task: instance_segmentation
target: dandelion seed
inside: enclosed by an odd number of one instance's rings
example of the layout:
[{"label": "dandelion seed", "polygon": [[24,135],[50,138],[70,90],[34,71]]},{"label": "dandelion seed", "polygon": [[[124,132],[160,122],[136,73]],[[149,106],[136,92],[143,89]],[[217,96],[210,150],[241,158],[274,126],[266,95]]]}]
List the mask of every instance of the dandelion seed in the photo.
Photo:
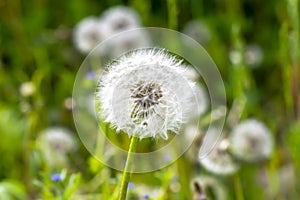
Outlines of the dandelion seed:
[{"label": "dandelion seed", "polygon": [[134,28],[136,28],[140,26],[140,18],[138,14],[132,8],[124,6],[116,6],[109,9],[103,13],[101,19],[106,22],[105,23],[109,24],[109,29],[112,34],[114,34],[127,30]]},{"label": "dandelion seed", "polygon": [[[199,159],[200,164],[207,170],[215,174],[222,175],[227,175],[235,173],[238,169],[239,167],[237,163],[234,160],[229,153],[227,148],[228,146],[227,141],[223,139],[219,144],[217,144],[207,156],[201,159]],[[213,128],[211,131],[215,131]]]},{"label": "dandelion seed", "polygon": [[[76,26],[74,30],[74,42],[77,49],[83,53],[88,53],[95,47],[107,38],[110,34],[107,24],[94,17],[88,17],[80,21]],[[102,54],[105,52],[99,52],[98,53]]]},{"label": "dandelion seed", "polygon": [[171,131],[178,134],[181,127],[189,118],[190,113],[194,109],[192,100],[194,95],[192,82],[186,79],[183,75],[185,65],[182,60],[170,55],[166,50],[152,49],[141,49],[132,52],[121,57],[114,62],[109,66],[108,71],[101,79],[98,93],[96,98],[100,101],[101,109],[100,115],[118,131],[122,130],[130,136],[134,134],[141,139],[147,137],[160,137],[164,139],[168,139],[167,131]]},{"label": "dandelion seed", "polygon": [[273,146],[273,140],[269,131],[267,127],[262,123],[254,119],[248,119],[241,123],[236,126],[233,130],[230,136],[230,147],[233,154],[240,159],[245,161],[252,162],[263,160],[268,158],[272,152]]}]

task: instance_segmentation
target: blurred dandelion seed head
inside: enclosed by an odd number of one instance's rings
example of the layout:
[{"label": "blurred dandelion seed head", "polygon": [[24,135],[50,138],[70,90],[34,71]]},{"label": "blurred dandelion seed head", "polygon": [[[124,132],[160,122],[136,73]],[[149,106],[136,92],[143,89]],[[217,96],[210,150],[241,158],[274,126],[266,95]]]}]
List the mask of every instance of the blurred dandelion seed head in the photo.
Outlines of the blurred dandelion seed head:
[{"label": "blurred dandelion seed head", "polygon": [[249,119],[242,122],[235,127],[232,132],[230,138],[231,149],[233,154],[240,159],[250,162],[253,162],[268,158],[272,152],[273,148],[273,139],[267,127],[262,123],[254,119]]},{"label": "blurred dandelion seed head", "polygon": [[31,82],[26,82],[22,83],[19,90],[21,95],[25,97],[28,97],[34,94],[36,89],[34,84]]},{"label": "blurred dandelion seed head", "polygon": [[45,139],[52,149],[58,152],[63,153],[67,153],[72,151],[76,149],[76,144],[74,139],[71,135],[70,131],[67,130],[67,129],[59,127],[53,127],[51,128],[50,128],[45,131]]},{"label": "blurred dandelion seed head", "polygon": [[231,50],[229,53],[229,58],[232,64],[236,65],[241,64],[243,60],[243,56],[242,53],[237,50]]},{"label": "blurred dandelion seed head", "polygon": [[135,134],[140,138],[159,136],[164,139],[168,139],[167,131],[171,131],[178,134],[182,124],[186,122],[192,110],[194,105],[192,101],[195,96],[193,89],[194,84],[183,76],[185,65],[182,61],[165,50],[157,49],[139,49],[122,56],[110,65],[107,73],[102,76],[97,97],[99,99],[101,107],[101,114],[103,118],[119,131],[121,130],[125,132],[130,136]]},{"label": "blurred dandelion seed head", "polygon": [[254,67],[253,68],[257,67],[262,63],[264,55],[263,51],[259,45],[247,45],[245,49],[244,60],[245,60],[245,64],[250,67]]},{"label": "blurred dandelion seed head", "polygon": [[119,33],[119,32],[130,29],[139,27],[141,23],[140,17],[132,8],[124,6],[116,6],[107,10],[103,13],[101,18],[109,25],[110,32],[113,34]]},{"label": "blurred dandelion seed head", "polygon": [[38,137],[37,142],[38,146],[42,153],[47,164],[51,167],[66,167],[68,164],[67,154],[72,152],[76,150],[77,148],[77,144],[74,137],[72,136],[72,132],[65,128],[61,127],[57,127],[53,126],[55,127],[50,127],[44,130],[42,134]]},{"label": "blurred dandelion seed head", "polygon": [[[80,50],[83,53],[88,53],[95,47],[109,36],[109,25],[95,17],[87,17],[81,21],[77,24],[74,30],[74,41],[75,45],[79,51]],[[98,53],[102,53],[104,52],[100,52]]]},{"label": "blurred dandelion seed head", "polygon": [[200,164],[207,170],[215,174],[222,175],[229,175],[234,173],[238,170],[239,166],[234,160],[228,151],[228,146],[227,141],[223,139],[220,143],[217,144],[207,156],[201,159],[199,159]]}]

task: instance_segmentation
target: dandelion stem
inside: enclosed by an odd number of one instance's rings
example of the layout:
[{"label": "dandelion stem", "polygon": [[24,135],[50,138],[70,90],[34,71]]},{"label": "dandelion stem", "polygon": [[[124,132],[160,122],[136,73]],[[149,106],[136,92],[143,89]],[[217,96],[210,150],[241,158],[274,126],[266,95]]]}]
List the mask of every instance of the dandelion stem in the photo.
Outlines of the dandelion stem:
[{"label": "dandelion stem", "polygon": [[132,136],[130,143],[130,144],[129,148],[126,162],[125,167],[122,178],[120,191],[119,196],[119,200],[125,200],[126,198],[127,193],[128,185],[130,178],[131,174],[130,169],[131,171],[130,167],[132,166],[131,164],[131,160],[132,152],[134,152],[138,141],[138,137]]},{"label": "dandelion stem", "polygon": [[169,0],[167,1],[168,5],[168,16],[169,28],[174,29],[176,30],[178,27],[178,11],[177,4],[176,0]]},{"label": "dandelion stem", "polygon": [[293,116],[296,121],[298,118],[298,114],[299,110],[298,106],[299,98],[299,74],[299,64],[300,60],[299,51],[299,42],[300,38],[299,33],[299,14],[298,9],[299,9],[298,5],[299,1],[297,0],[287,0],[287,5],[289,20],[290,29],[289,42],[289,49],[291,68],[291,92],[293,103]]},{"label": "dandelion stem", "polygon": [[236,195],[236,199],[239,200],[244,200],[244,196],[242,187],[239,175],[237,174],[235,175],[234,176],[234,186]]}]

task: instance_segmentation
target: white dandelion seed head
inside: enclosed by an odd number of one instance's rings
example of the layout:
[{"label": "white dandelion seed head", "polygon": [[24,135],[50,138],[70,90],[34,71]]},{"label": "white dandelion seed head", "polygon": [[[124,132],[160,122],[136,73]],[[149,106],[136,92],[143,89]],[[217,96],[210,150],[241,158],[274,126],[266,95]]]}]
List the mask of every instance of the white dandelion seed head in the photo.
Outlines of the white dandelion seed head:
[{"label": "white dandelion seed head", "polygon": [[[108,24],[103,21],[102,21],[95,17],[87,17],[79,22],[76,26],[74,30],[74,42],[77,49],[83,53],[88,53],[95,47],[100,43],[110,36],[110,34]],[[99,52],[100,54],[105,52]]]},{"label": "white dandelion seed head", "polygon": [[75,150],[77,145],[76,144],[75,140],[72,136],[72,133],[67,129],[60,127],[53,127],[46,129],[44,132],[45,141],[50,148],[56,152],[65,153],[71,152]]},{"label": "white dandelion seed head", "polygon": [[232,64],[237,65],[241,63],[242,63],[243,59],[243,56],[241,52],[237,50],[231,50],[229,53],[229,58]]},{"label": "white dandelion seed head", "polygon": [[254,119],[249,119],[242,122],[235,127],[234,128],[230,136],[230,148],[233,154],[240,159],[249,162],[253,162],[269,158],[270,154],[272,153],[273,147],[273,139],[268,129],[263,123],[258,121]]},{"label": "white dandelion seed head", "polygon": [[208,43],[211,39],[211,32],[209,28],[204,22],[198,20],[195,20],[188,22],[185,27],[184,26],[183,33],[184,33],[192,38],[198,42],[202,44],[204,44]]},{"label": "white dandelion seed head", "polygon": [[178,133],[182,125],[189,120],[189,116],[195,105],[191,101],[194,94],[191,81],[187,80],[183,75],[185,65],[182,61],[165,50],[157,49],[151,49],[140,49],[122,56],[110,65],[107,73],[102,76],[97,97],[100,103],[101,110],[100,115],[118,131],[123,131],[130,136],[134,134],[140,138],[153,137],[160,137],[164,139],[168,139],[167,131]]},{"label": "white dandelion seed head", "polygon": [[68,166],[68,161],[67,154],[72,152],[77,149],[77,144],[75,140],[72,136],[72,134],[68,129],[61,127],[49,127],[42,132],[37,139],[37,145],[41,151],[46,162],[50,167],[64,167]]},{"label": "white dandelion seed head", "polygon": [[136,12],[136,11],[129,7],[123,6],[116,6],[107,10],[102,14],[102,18],[109,26],[110,31],[114,34],[117,33],[134,28],[140,27],[141,21],[140,17]]},{"label": "white dandelion seed head", "polygon": [[[206,157],[199,159],[200,164],[208,171],[209,171],[215,174],[222,175],[229,175],[235,173],[238,169],[239,168],[238,164],[237,164],[229,153],[226,145],[224,144],[227,143],[224,139],[219,143],[218,143]],[[215,130],[210,130],[213,131]]]},{"label": "white dandelion seed head", "polygon": [[[195,182],[198,183],[201,188],[201,189],[205,196],[209,195],[208,194],[208,191],[211,191],[214,198],[212,199],[221,200],[225,200],[227,195],[226,191],[223,185],[215,178],[211,176],[203,175],[201,176],[199,176],[193,179],[191,183],[191,188],[194,188],[194,184]],[[208,196],[207,199],[209,199],[212,197]]]},{"label": "white dandelion seed head", "polygon": [[257,67],[262,63],[263,59],[264,56],[263,51],[259,45],[247,45],[245,49],[244,57],[245,63],[247,66],[252,67]]},{"label": "white dandelion seed head", "polygon": [[25,97],[26,97],[30,96],[34,94],[36,89],[34,84],[31,82],[25,82],[23,83],[22,83],[19,90],[21,95]]}]

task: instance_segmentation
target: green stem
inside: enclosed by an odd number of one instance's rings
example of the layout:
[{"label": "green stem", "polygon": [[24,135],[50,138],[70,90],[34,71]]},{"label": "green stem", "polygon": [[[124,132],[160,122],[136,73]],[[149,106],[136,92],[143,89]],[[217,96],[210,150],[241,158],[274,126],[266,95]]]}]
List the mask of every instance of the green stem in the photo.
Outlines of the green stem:
[{"label": "green stem", "polygon": [[191,167],[189,163],[185,158],[186,157],[182,156],[177,160],[177,168],[179,176],[179,180],[182,188],[181,191],[182,191],[180,195],[181,195],[181,199],[189,199],[191,198],[190,189],[190,179]]},{"label": "green stem", "polygon": [[167,0],[168,6],[168,16],[169,28],[171,29],[175,29],[175,31],[178,27],[178,11],[177,4],[176,0]]},{"label": "green stem", "polygon": [[128,187],[128,185],[130,178],[131,174],[130,170],[131,171],[130,167],[133,165],[131,165],[132,151],[133,153],[135,149],[138,141],[138,138],[134,136],[132,136],[129,148],[126,162],[124,172],[123,170],[123,174],[121,183],[121,187],[119,195],[119,200],[125,200],[126,198],[127,191]]},{"label": "green stem", "polygon": [[236,195],[236,199],[239,200],[244,200],[244,196],[242,187],[239,175],[237,174],[233,176],[234,180],[234,186]]},{"label": "green stem", "polygon": [[300,57],[299,52],[300,54],[299,47],[300,34],[299,31],[299,14],[298,10],[299,0],[287,0],[287,8],[288,12],[290,29],[289,44],[289,52],[291,67],[291,76],[292,80],[291,87],[291,94],[293,102],[293,114],[294,120],[298,120],[299,105],[298,107],[299,97],[299,75]]}]

